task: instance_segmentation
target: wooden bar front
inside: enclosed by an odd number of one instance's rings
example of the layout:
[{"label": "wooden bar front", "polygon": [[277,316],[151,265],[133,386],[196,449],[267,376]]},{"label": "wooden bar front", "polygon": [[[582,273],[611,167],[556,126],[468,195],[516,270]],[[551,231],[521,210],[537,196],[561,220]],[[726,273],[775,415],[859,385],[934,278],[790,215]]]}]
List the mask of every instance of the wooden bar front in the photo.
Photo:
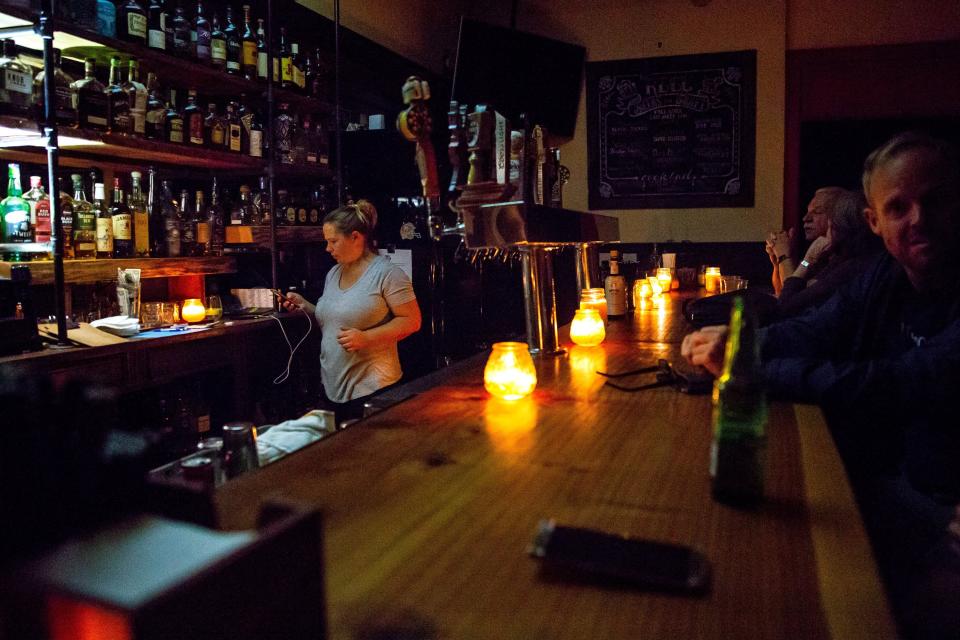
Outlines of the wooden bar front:
[{"label": "wooden bar front", "polygon": [[[610,323],[605,344],[592,350],[571,345],[564,357],[537,359],[539,383],[533,397],[510,404],[493,399],[482,388],[485,353],[433,375],[436,383],[398,404],[281,461],[233,481],[216,491],[221,523],[226,528],[252,528],[261,502],[280,496],[324,510],[329,636],[336,639],[387,637],[420,638],[894,638],[894,630],[868,544],[840,462],[818,409],[772,403],[768,431],[766,500],[758,510],[736,510],[711,499],[708,466],[711,435],[709,396],[687,396],[669,387],[631,393],[611,389],[595,371],[620,372],[652,363],[659,357],[676,359],[685,327],[680,314],[680,297],[667,296],[663,304]],[[526,550],[538,521],[549,516],[562,523],[694,546],[705,554],[713,566],[713,589],[701,598],[546,580]],[[652,381],[650,374],[636,377],[631,384]]]}]

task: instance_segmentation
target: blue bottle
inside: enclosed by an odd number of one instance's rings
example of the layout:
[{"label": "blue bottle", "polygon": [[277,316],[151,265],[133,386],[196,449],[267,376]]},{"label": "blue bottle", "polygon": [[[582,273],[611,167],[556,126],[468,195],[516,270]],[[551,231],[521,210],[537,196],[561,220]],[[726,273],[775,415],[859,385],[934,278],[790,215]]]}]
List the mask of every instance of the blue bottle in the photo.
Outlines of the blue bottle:
[{"label": "blue bottle", "polygon": [[116,7],[113,0],[97,0],[97,31],[101,34],[108,37],[116,37]]}]

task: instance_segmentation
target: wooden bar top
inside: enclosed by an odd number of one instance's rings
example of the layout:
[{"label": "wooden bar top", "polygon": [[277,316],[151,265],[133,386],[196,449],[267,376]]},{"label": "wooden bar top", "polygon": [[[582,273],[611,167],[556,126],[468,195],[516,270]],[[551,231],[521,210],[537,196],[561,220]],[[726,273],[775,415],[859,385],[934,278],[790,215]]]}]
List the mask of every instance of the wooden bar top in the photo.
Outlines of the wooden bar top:
[{"label": "wooden bar top", "polygon": [[[224,528],[252,528],[263,500],[281,497],[323,509],[328,624],[330,638],[653,638],[887,638],[896,636],[870,549],[841,465],[818,408],[772,403],[768,428],[766,499],[756,510],[737,510],[712,500],[708,470],[711,433],[709,396],[687,396],[669,387],[629,393],[606,386],[596,371],[619,372],[654,363],[659,356],[677,360],[680,340],[689,329],[682,320],[679,295],[673,293],[660,304],[611,322],[604,345],[590,349],[568,344],[565,356],[536,358],[539,382],[533,397],[511,403],[494,400],[483,389],[484,353],[451,369],[435,385],[331,437],[218,489],[216,499]],[[538,521],[549,516],[565,524],[692,546],[704,553],[713,567],[712,589],[703,597],[689,597],[545,579],[526,550]],[[632,385],[653,380],[649,374],[622,381]]]}]

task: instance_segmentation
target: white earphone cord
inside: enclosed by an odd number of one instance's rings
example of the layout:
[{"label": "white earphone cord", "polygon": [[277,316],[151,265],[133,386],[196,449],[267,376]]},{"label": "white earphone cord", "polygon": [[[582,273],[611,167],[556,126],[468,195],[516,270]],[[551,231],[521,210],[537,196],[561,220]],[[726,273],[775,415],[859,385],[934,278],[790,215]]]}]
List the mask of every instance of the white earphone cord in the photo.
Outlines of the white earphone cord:
[{"label": "white earphone cord", "polygon": [[271,316],[277,321],[284,339],[287,344],[290,351],[285,371],[280,374],[273,380],[273,384],[278,385],[284,383],[289,377],[293,359],[296,352],[310,334],[313,326],[313,321],[309,314],[303,308],[298,308],[308,320],[308,329],[304,336],[297,342],[296,346],[292,346],[281,321],[276,315]]}]

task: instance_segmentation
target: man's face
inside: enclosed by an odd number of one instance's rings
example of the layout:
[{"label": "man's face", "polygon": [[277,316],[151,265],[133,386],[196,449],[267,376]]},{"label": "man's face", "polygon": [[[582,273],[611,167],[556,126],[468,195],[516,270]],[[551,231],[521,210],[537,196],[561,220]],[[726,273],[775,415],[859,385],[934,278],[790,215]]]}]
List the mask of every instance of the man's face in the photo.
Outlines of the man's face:
[{"label": "man's face", "polygon": [[913,149],[902,153],[877,170],[872,177],[868,197],[870,204],[865,211],[868,222],[873,232],[882,238],[887,250],[904,268],[912,284],[921,289],[943,277],[951,256],[956,256],[960,234],[957,227],[960,222],[960,187],[953,169],[933,151],[925,149]]},{"label": "man's face", "polygon": [[825,236],[827,232],[828,220],[825,207],[827,199],[825,195],[818,192],[814,196],[808,205],[806,213],[803,219],[804,236],[807,241],[811,241],[821,236]]}]

